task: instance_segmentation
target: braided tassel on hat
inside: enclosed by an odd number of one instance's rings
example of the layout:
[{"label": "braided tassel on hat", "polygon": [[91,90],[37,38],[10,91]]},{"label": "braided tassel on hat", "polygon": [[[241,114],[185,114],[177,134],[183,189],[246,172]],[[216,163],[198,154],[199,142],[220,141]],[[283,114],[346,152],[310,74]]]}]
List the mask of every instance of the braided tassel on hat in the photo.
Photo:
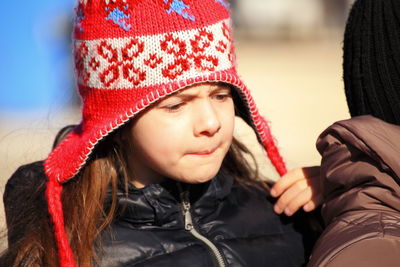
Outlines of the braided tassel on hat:
[{"label": "braided tassel on hat", "polygon": [[55,237],[58,251],[59,263],[60,267],[74,267],[76,266],[73,253],[68,240],[64,225],[64,217],[61,198],[63,186],[57,181],[53,179],[49,179],[46,186],[46,198],[47,198],[49,214],[51,215],[51,219],[53,224],[54,232]]},{"label": "braided tassel on hat", "polygon": [[45,161],[45,171],[48,178],[46,195],[55,233],[61,267],[75,266],[73,255],[64,226],[64,218],[61,199],[62,184],[73,178],[85,165],[90,155],[100,141],[155,102],[184,88],[204,82],[222,82],[230,85],[238,92],[241,109],[239,113],[248,124],[253,128],[272,163],[280,175],[286,174],[286,168],[277,148],[267,123],[260,114],[249,91],[237,73],[230,17],[229,6],[225,0],[80,0],[76,10],[76,16],[73,36],[75,67],[78,86],[83,103],[81,123],[52,151]]}]

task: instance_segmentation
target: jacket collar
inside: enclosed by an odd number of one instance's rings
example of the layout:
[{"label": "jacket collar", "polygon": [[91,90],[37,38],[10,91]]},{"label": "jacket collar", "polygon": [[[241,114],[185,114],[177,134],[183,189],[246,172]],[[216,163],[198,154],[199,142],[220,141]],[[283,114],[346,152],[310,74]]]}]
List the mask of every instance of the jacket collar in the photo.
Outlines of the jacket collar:
[{"label": "jacket collar", "polygon": [[[120,191],[118,193],[118,221],[134,228],[151,228],[156,227],[179,228],[183,227],[183,220],[182,209],[177,182],[170,180],[157,184],[153,184],[141,189],[130,186],[127,193]],[[234,179],[226,175],[219,174],[209,182],[203,184],[189,185],[182,185],[189,191],[190,199],[192,206],[192,215],[194,218],[199,217],[204,217],[216,211],[219,203],[230,194]]]},{"label": "jacket collar", "polygon": [[400,164],[397,162],[400,154],[400,144],[398,140],[400,140],[400,126],[388,123],[372,116],[368,115],[354,117],[351,119],[338,122],[325,131],[333,131],[337,133],[346,144],[350,144],[369,156],[376,162],[378,163],[383,170],[391,172],[397,179],[397,183],[400,183]]}]

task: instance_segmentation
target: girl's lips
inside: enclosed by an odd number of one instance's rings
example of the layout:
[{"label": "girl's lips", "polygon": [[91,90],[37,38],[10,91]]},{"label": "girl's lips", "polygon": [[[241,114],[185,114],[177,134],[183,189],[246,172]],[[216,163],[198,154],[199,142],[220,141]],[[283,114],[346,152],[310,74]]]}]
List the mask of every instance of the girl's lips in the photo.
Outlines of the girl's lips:
[{"label": "girl's lips", "polygon": [[202,151],[198,152],[195,152],[187,153],[187,155],[191,155],[206,156],[213,154],[217,149],[218,148],[213,148],[215,149]]}]

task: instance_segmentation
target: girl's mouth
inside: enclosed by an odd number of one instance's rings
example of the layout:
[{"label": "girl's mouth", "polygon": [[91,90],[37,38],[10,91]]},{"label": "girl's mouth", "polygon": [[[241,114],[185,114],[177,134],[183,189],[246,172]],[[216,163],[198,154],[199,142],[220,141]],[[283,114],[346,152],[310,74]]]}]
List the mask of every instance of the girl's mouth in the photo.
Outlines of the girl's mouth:
[{"label": "girl's mouth", "polygon": [[215,148],[207,150],[200,151],[187,153],[187,155],[205,156],[208,156],[214,153],[217,149],[217,147],[215,147]]}]

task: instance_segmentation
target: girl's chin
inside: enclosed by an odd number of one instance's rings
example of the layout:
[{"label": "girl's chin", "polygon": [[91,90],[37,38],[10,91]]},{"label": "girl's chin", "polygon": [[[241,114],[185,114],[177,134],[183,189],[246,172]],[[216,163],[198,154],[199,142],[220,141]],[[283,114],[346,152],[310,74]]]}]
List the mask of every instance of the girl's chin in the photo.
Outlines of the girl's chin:
[{"label": "girl's chin", "polygon": [[216,173],[215,175],[206,176],[196,177],[192,177],[180,178],[172,179],[174,180],[185,183],[190,184],[200,184],[205,183],[211,180],[215,177]]}]

